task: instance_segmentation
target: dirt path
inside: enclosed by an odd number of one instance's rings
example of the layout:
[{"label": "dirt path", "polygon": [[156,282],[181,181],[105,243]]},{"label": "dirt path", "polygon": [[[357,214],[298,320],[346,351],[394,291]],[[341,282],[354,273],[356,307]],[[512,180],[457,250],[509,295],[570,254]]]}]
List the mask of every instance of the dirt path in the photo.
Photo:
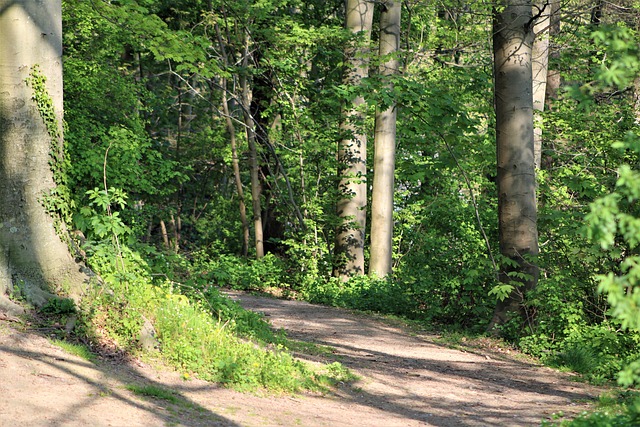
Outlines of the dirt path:
[{"label": "dirt path", "polygon": [[[283,327],[292,338],[329,346],[335,350],[329,361],[338,360],[362,377],[355,385],[338,389],[332,396],[305,395],[278,397],[262,397],[234,392],[197,380],[183,381],[178,374],[158,371],[139,363],[127,364],[104,361],[94,364],[65,353],[44,338],[28,332],[19,332],[0,321],[0,426],[251,426],[527,426],[539,425],[540,420],[560,411],[569,414],[579,413],[600,390],[570,381],[567,375],[519,361],[501,352],[463,352],[440,346],[429,336],[419,336],[364,315],[299,302],[270,299],[233,292],[229,294],[246,307],[264,313],[277,329]],[[175,402],[141,398],[128,391],[126,385],[157,385],[175,390]]]}]

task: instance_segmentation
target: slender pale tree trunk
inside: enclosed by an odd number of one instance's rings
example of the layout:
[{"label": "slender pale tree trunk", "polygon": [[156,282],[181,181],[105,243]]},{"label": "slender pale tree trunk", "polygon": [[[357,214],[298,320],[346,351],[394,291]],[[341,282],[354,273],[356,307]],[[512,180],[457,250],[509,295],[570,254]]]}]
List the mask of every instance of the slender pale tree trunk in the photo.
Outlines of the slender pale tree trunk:
[{"label": "slender pale tree trunk", "polygon": [[[250,235],[244,198],[244,190],[241,178],[235,126],[233,122],[229,106],[227,82],[227,78],[221,78],[220,85],[222,89],[222,107],[229,136],[232,155],[232,165],[234,173],[234,179],[239,200],[239,210],[242,228],[242,254],[245,258],[248,253],[249,241]],[[224,66],[229,68],[229,60],[228,56],[219,26],[215,25],[218,43],[221,53]]]},{"label": "slender pale tree trunk", "polygon": [[[244,72],[241,78],[241,83],[243,111],[244,120],[249,150],[251,188],[251,193],[254,223],[254,231],[256,258],[261,259],[264,255],[264,244],[261,202],[262,187],[260,182],[258,160],[257,145],[254,119],[251,114],[252,92],[247,76],[247,72]],[[250,40],[249,35],[245,35],[245,43],[243,55],[243,67],[247,70],[249,65],[249,61],[251,56],[250,49]]]},{"label": "slender pale tree trunk", "polygon": [[248,253],[249,239],[249,226],[246,213],[246,208],[244,200],[244,191],[240,173],[239,159],[237,147],[237,142],[235,128],[230,114],[226,90],[226,79],[222,79],[222,106],[225,117],[227,129],[229,134],[232,156],[232,164],[236,189],[239,199],[239,210],[242,228],[242,255],[246,257]]},{"label": "slender pale tree trunk", "polygon": [[549,34],[551,10],[550,0],[537,0],[533,8],[534,17],[536,17],[534,27],[534,40],[532,50],[532,76],[534,119],[534,158],[535,166],[538,170],[541,166],[542,146],[543,137],[542,134],[542,114],[544,110],[548,72],[549,46]]},{"label": "slender pale tree trunk", "polygon": [[[392,269],[393,238],[393,210],[395,158],[396,120],[396,107],[395,103],[387,108],[377,108],[376,112],[374,148],[374,170],[371,215],[371,250],[369,272],[372,276],[384,277],[391,273]],[[402,5],[400,0],[388,0],[382,3],[382,9],[380,17],[380,24],[379,55],[383,60],[380,66],[380,74],[384,77],[389,77],[397,74],[399,65],[398,56],[400,37],[401,9]],[[386,90],[393,92],[393,84],[390,80],[386,85]]]},{"label": "slender pale tree trunk", "polygon": [[[50,161],[50,150],[57,151],[56,155],[61,156],[62,142],[62,37],[60,0],[0,0],[0,116],[0,310],[19,311],[17,307],[8,301],[4,295],[17,285],[27,298],[37,305],[42,304],[58,290],[65,289],[74,297],[79,297],[84,289],[86,276],[80,272],[66,245],[55,232],[53,220],[43,206],[43,199],[55,186]],[[27,85],[26,81],[35,66],[46,79],[46,95],[52,100],[47,112],[55,115],[47,117],[48,128],[33,98],[35,84]],[[63,166],[54,162],[54,169]]]},{"label": "slender pale tree trunk", "polygon": [[[560,26],[561,22],[560,17],[560,0],[550,0],[550,16],[549,37],[550,41],[549,46],[550,50],[549,55],[549,59],[557,59],[560,55],[559,49],[553,47],[551,42],[560,32]],[[547,73],[546,96],[546,106],[548,110],[551,110],[553,101],[557,99],[561,80],[559,70],[549,67]]]},{"label": "slender pale tree trunk", "polygon": [[160,223],[161,233],[163,241],[163,247],[168,250],[169,250],[170,246],[169,237],[166,225],[164,219],[160,219]]},{"label": "slender pale tree trunk", "polygon": [[502,0],[497,3],[500,11],[495,13],[493,34],[496,124],[498,204],[500,250],[503,257],[511,261],[502,263],[500,282],[514,286],[510,296],[497,304],[490,327],[495,332],[495,326],[503,324],[509,319],[511,311],[522,315],[522,304],[525,293],[537,284],[538,270],[535,259],[538,254],[537,216],[533,137],[532,56],[533,35],[531,22],[532,16],[532,5],[530,0]]},{"label": "slender pale tree trunk", "polygon": [[[338,185],[339,199],[337,203],[337,215],[341,219],[336,231],[336,238],[334,275],[344,280],[355,275],[362,275],[365,271],[364,248],[366,221],[367,187],[366,174],[367,140],[364,128],[365,114],[363,110],[365,102],[364,97],[358,96],[348,102],[342,111],[343,119],[341,129],[343,136],[338,147],[338,172],[340,180]],[[363,0],[346,0],[346,28],[352,32],[361,36],[359,40],[347,46],[345,50],[345,67],[343,83],[349,86],[359,86],[363,78],[367,77],[369,64],[368,57],[368,47],[371,31],[374,3]]]}]

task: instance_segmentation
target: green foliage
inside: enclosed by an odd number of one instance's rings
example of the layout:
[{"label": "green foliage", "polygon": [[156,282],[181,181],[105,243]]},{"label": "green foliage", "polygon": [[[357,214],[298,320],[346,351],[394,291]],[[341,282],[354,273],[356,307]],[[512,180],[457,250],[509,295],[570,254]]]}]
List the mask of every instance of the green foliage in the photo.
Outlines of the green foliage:
[{"label": "green foliage", "polygon": [[61,160],[62,149],[61,144],[62,132],[59,121],[59,112],[56,112],[53,103],[53,101],[48,92],[46,85],[46,77],[41,73],[38,64],[31,69],[30,76],[26,80],[27,85],[31,87],[33,92],[32,98],[35,102],[41,117],[46,127],[51,140],[52,152],[52,162],[56,163]]},{"label": "green foliage", "polygon": [[597,81],[602,84],[619,88],[626,88],[640,72],[640,62],[638,59],[638,45],[635,39],[636,35],[634,30],[623,24],[604,26],[594,31],[592,35],[596,47],[601,50],[604,59],[600,64],[595,76]]},{"label": "green foliage", "polygon": [[542,422],[542,426],[582,427],[625,427],[638,425],[640,422],[640,399],[636,392],[625,392],[617,396],[612,396],[604,395],[600,398],[599,409],[590,413],[585,412],[573,420],[569,420],[560,422]]},{"label": "green foliage", "polygon": [[42,195],[41,201],[46,210],[54,219],[54,225],[59,236],[66,239],[63,232],[64,226],[71,223],[72,213],[75,205],[71,198],[71,194],[68,183],[67,174],[69,163],[64,154],[62,124],[60,118],[61,112],[56,112],[46,84],[46,78],[41,72],[37,65],[31,69],[30,74],[25,82],[32,90],[32,98],[45,125],[50,138],[49,149],[49,165],[53,174],[55,186],[48,194]]},{"label": "green foliage", "polygon": [[631,361],[636,359],[638,354],[637,346],[640,335],[636,334],[631,335],[623,334],[612,325],[604,323],[599,325],[589,326],[584,326],[567,336],[557,348],[556,354],[542,358],[555,365],[567,368],[581,374],[590,381],[600,383],[608,381],[615,377],[624,366]]},{"label": "green foliage", "polygon": [[[635,112],[629,98],[618,91],[617,83],[630,81],[626,72],[613,65],[637,48],[612,39],[630,36],[628,30],[600,26],[595,37],[599,39],[593,58],[575,56],[580,46],[569,41],[572,36],[590,37],[590,29],[576,27],[577,32],[564,34],[564,43],[571,47],[563,52],[557,65],[565,71],[563,77],[568,81],[578,82],[591,81],[596,83],[578,84],[565,95],[553,101],[553,110],[544,114],[544,135],[549,135],[543,158],[543,169],[539,174],[539,224],[541,247],[541,277],[537,288],[527,295],[526,310],[530,317],[527,332],[516,338],[524,350],[541,357],[545,361],[581,372],[586,379],[600,383],[613,379],[623,367],[637,359],[637,332],[625,329],[614,315],[608,295],[597,292],[604,291],[602,279],[618,277],[633,249],[620,233],[628,230],[626,236],[632,243],[636,241],[633,204],[623,196],[609,194],[618,188],[617,180],[623,175],[623,182],[636,179],[627,168],[613,174],[616,166],[622,163],[637,165],[637,155],[631,143],[635,138],[629,131],[634,128]],[[602,35],[613,30],[611,43],[602,39]],[[626,141],[612,146],[611,141]],[[604,76],[610,72],[619,77]],[[589,225],[585,228],[585,216]],[[629,49],[626,53],[618,48]]]},{"label": "green foliage", "polygon": [[76,313],[76,307],[75,303],[72,299],[66,298],[51,298],[46,304],[41,307],[41,312],[48,314],[55,315],[65,315],[72,314]]},{"label": "green foliage", "polygon": [[301,290],[303,297],[308,301],[342,307],[393,314],[409,314],[416,309],[415,304],[411,299],[409,294],[400,285],[392,279],[386,279],[372,278],[368,276],[356,276],[345,282],[337,278],[332,278],[324,282],[315,283],[308,287]]},{"label": "green foliage", "polygon": [[[640,259],[635,253],[639,243],[638,236],[640,224],[636,201],[640,198],[640,174],[628,165],[624,164],[618,168],[615,192],[596,200],[590,207],[591,211],[587,216],[587,235],[604,250],[619,261],[618,268],[613,272],[598,275],[599,291],[605,294],[611,307],[610,314],[620,321],[622,329],[633,331],[636,336],[640,331],[640,293],[639,289],[640,267],[638,263]],[[636,361],[625,368],[619,379],[622,384],[629,385],[640,382],[640,377]],[[640,150],[640,140],[634,136],[630,136],[615,146],[636,153]]]},{"label": "green foliage", "polygon": [[214,254],[201,251],[193,255],[194,262],[193,267],[203,279],[222,287],[245,290],[262,290],[272,287],[287,287],[285,264],[274,254],[266,254],[263,258],[256,260],[247,260],[237,256],[222,254]]},{"label": "green foliage", "polygon": [[115,188],[111,188],[107,191],[96,188],[86,192],[89,199],[89,206],[82,207],[74,219],[75,224],[88,238],[100,240],[112,236],[124,237],[131,233],[131,229],[123,221],[118,211],[112,211],[112,207],[115,208],[124,209],[126,205],[127,195],[122,190]]}]

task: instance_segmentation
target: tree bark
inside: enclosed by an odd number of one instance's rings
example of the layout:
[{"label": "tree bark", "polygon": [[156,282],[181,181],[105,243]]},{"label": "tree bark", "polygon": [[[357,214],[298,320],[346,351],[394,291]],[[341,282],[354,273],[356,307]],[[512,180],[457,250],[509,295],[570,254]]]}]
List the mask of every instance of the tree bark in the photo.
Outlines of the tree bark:
[{"label": "tree bark", "polygon": [[169,250],[170,246],[170,244],[166,224],[162,218],[159,223],[160,223],[161,233],[163,241],[163,247],[167,250]]},{"label": "tree bark", "polygon": [[[241,78],[241,82],[243,113],[249,150],[251,189],[251,193],[254,223],[254,231],[256,258],[259,259],[264,256],[264,243],[261,201],[262,186],[260,181],[256,140],[255,122],[251,114],[252,93],[247,76],[245,71]],[[249,36],[245,34],[245,43],[243,57],[243,68],[248,69],[250,55]]]},{"label": "tree bark", "polygon": [[239,200],[239,210],[242,229],[242,256],[246,257],[248,253],[249,239],[249,226],[246,213],[246,208],[244,200],[244,190],[241,178],[235,128],[230,113],[226,90],[226,79],[222,79],[222,106],[225,117],[227,129],[229,134],[232,156],[232,165],[234,173],[234,180]]},{"label": "tree bark", "polygon": [[[37,305],[44,304],[56,291],[64,290],[72,297],[79,298],[85,288],[86,277],[71,255],[67,246],[56,233],[53,220],[43,206],[43,199],[55,186],[50,161],[50,151],[62,146],[62,45],[61,0],[0,0],[0,32],[2,36],[0,43],[0,310],[21,311],[18,307],[9,302],[5,295],[17,286],[29,301]],[[46,79],[46,91],[52,102],[54,117],[47,127],[33,98],[34,90],[25,83],[35,66]],[[54,140],[52,129],[58,130]]]},{"label": "tree bark", "polygon": [[500,250],[503,257],[511,261],[502,263],[500,282],[514,286],[508,298],[498,303],[490,326],[492,330],[509,320],[511,311],[522,314],[522,303],[526,292],[537,284],[538,269],[534,261],[539,252],[538,245],[536,193],[533,140],[532,53],[532,1],[514,0],[502,0],[498,3],[503,11],[495,13],[493,32],[496,126],[499,233]]},{"label": "tree bark", "polygon": [[[338,143],[338,176],[339,174],[337,213],[340,222],[336,231],[336,238],[334,275],[345,281],[351,276],[365,274],[364,248],[366,221],[367,190],[366,171],[367,136],[363,128],[366,115],[364,111],[365,101],[363,96],[355,96],[342,110],[343,121],[340,128],[344,138]],[[346,0],[346,28],[355,34],[359,34],[361,38],[346,47],[344,54],[346,63],[343,79],[344,86],[359,86],[364,78],[368,76],[368,44],[370,39],[374,5],[364,0]]]},{"label": "tree bark", "polygon": [[[546,94],[546,106],[548,110],[552,109],[553,101],[557,99],[561,81],[559,70],[548,67],[547,75]],[[549,38],[551,42],[560,32],[560,0],[550,0],[550,5]],[[548,55],[549,59],[557,59],[560,55],[559,49],[553,47],[551,43],[549,45],[550,51]]]},{"label": "tree bark", "polygon": [[[384,277],[392,272],[393,236],[393,217],[396,123],[396,107],[395,103],[387,108],[377,108],[376,112],[374,144],[374,170],[371,215],[371,249],[369,274],[373,276]],[[400,0],[388,0],[383,3],[380,18],[379,56],[385,61],[380,65],[380,73],[383,78],[395,75],[398,71],[399,63],[397,55],[400,41],[401,5]],[[385,90],[393,93],[393,81],[387,81]]]},{"label": "tree bark", "polygon": [[548,72],[549,46],[549,34],[551,10],[550,0],[537,0],[533,9],[533,13],[535,18],[534,30],[534,40],[532,50],[532,76],[534,119],[534,160],[536,169],[541,168],[542,144],[542,114],[544,110]]},{"label": "tree bark", "polygon": [[[230,140],[230,144],[232,155],[232,165],[236,189],[239,199],[239,211],[242,229],[242,256],[246,257],[248,253],[250,234],[248,221],[246,213],[246,207],[244,199],[244,189],[241,178],[235,126],[232,119],[227,92],[227,78],[223,77],[220,82],[222,99],[222,107],[226,125]],[[220,28],[217,24],[215,26],[218,43],[225,68],[229,67],[229,59]]]}]

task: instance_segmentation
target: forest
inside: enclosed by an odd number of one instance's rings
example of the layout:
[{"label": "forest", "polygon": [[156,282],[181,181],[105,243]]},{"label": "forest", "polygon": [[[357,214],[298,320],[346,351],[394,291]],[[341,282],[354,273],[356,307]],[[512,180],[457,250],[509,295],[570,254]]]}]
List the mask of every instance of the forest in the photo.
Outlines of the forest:
[{"label": "forest", "polygon": [[[20,315],[25,304],[37,308],[48,321],[70,325],[76,342],[138,354],[150,351],[170,365],[201,378],[243,389],[297,390],[343,380],[347,372],[338,365],[314,373],[293,358],[286,337],[272,331],[260,315],[242,309],[223,295],[222,289],[264,292],[281,297],[395,316],[438,331],[496,338],[548,365],[578,372],[586,382],[634,389],[640,382],[640,171],[640,3],[635,0],[181,0],[63,0],[41,9],[34,1],[0,1],[0,31],[10,35],[1,44],[0,155],[0,310]],[[627,399],[623,412],[594,421],[587,416],[570,425],[631,425],[640,418],[640,400]],[[13,4],[32,14],[34,25],[16,28]],[[140,331],[150,331],[152,343],[145,344]],[[27,43],[29,48],[14,55],[15,46]]]}]

